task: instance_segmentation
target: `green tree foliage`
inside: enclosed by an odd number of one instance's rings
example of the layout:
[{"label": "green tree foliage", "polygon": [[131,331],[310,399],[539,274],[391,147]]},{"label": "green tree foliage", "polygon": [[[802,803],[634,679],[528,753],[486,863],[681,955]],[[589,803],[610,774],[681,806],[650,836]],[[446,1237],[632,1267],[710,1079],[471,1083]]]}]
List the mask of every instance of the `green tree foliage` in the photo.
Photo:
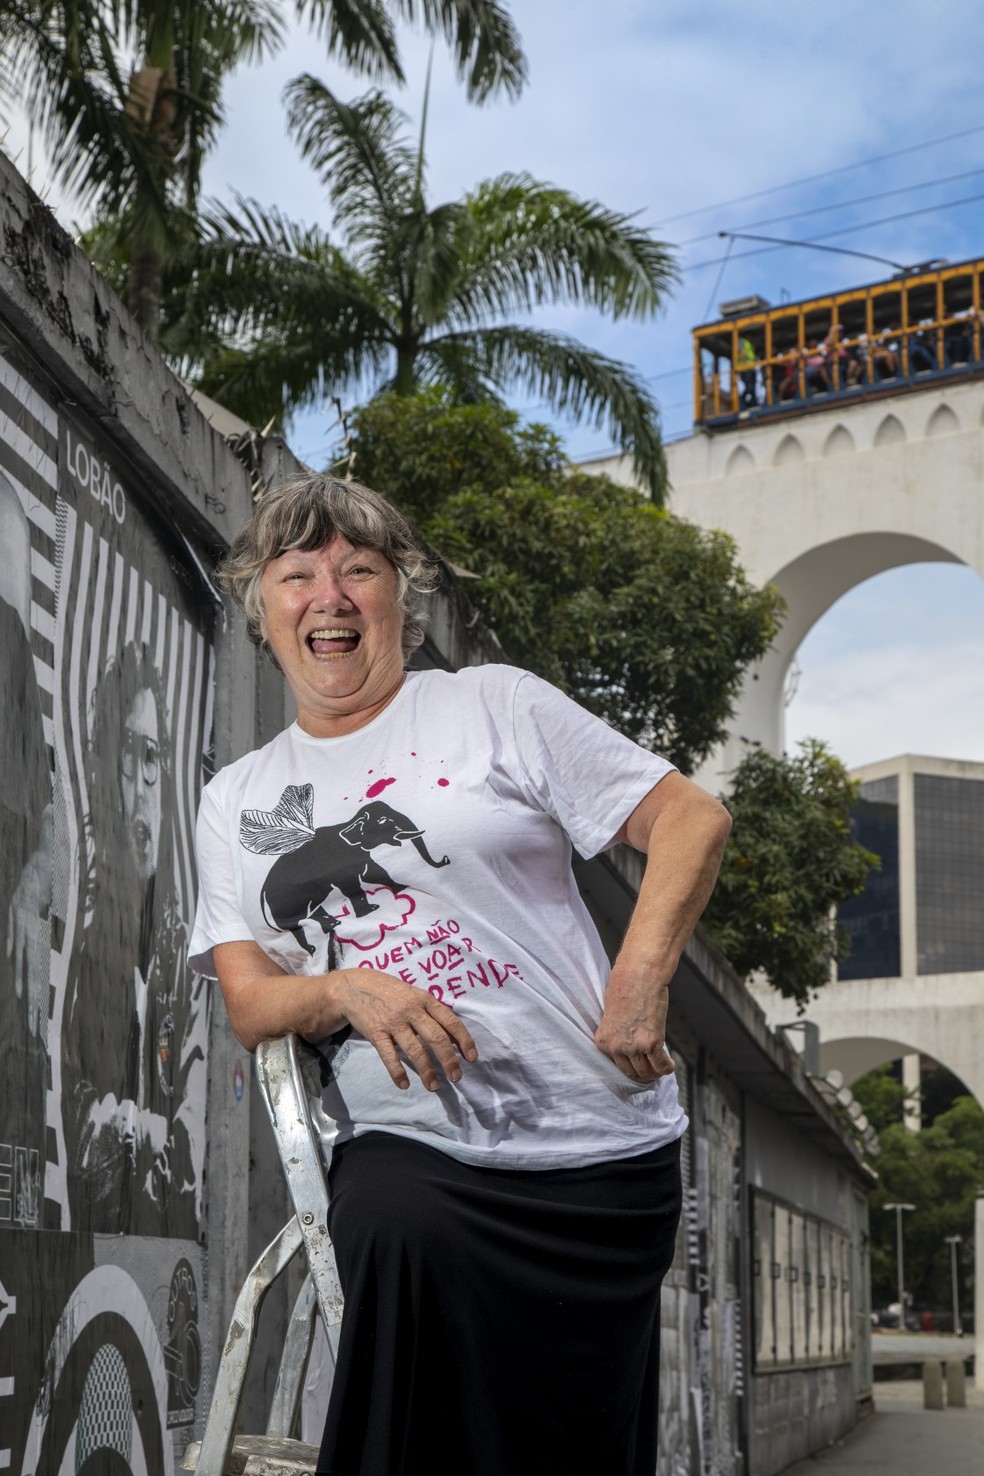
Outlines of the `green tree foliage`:
[{"label": "green tree foliage", "polygon": [[920,1120],[924,1128],[932,1126],[938,1118],[951,1109],[957,1098],[967,1095],[967,1088],[955,1074],[939,1064],[924,1064],[919,1089],[907,1089],[902,1082],[898,1063],[888,1063],[866,1074],[851,1088],[877,1132],[903,1121],[905,1103],[918,1102]]},{"label": "green tree foliage", "polygon": [[155,333],[164,259],[170,246],[190,240],[202,162],[222,123],[221,90],[223,77],[241,61],[260,60],[282,41],[283,26],[276,7],[264,0],[229,3],[225,0],[179,0],[179,4],[121,3],[117,0],[4,0],[0,7],[0,97],[20,103],[34,120],[48,149],[55,179],[83,205],[102,209],[117,222],[112,242],[126,257],[128,302],[143,327]]},{"label": "green tree foliage", "polygon": [[735,822],[718,883],[702,921],[742,977],[764,970],[773,986],[803,1008],[813,993],[828,982],[833,961],[847,952],[847,937],[833,915],[833,908],[860,891],[876,857],[852,839],[850,819],[857,788],[842,764],[819,741],[807,740],[795,757],[776,757],[760,749],[751,751],[736,768],[726,802]]},{"label": "green tree foliage", "polygon": [[731,539],[676,519],[633,490],[603,478],[578,474],[565,465],[557,438],[541,428],[520,429],[515,415],[493,404],[456,406],[436,392],[417,397],[382,396],[360,411],[355,420],[355,469],[361,478],[396,497],[443,556],[479,577],[468,582],[469,595],[512,659],[547,678],[639,742],[665,753],[687,773],[723,735],[745,666],[765,651],[775,631],[781,602],[775,590],[754,590],[740,570]]},{"label": "green tree foliage", "polygon": [[676,275],[668,250],[629,217],[523,174],[508,174],[480,184],[461,200],[433,205],[426,200],[423,143],[408,142],[402,114],[378,90],[345,104],[317,79],[305,75],[287,89],[289,127],[326,191],[339,239],[245,199],[211,214],[208,233],[190,270],[176,276],[165,344],[206,392],[255,425],[280,422],[294,410],[322,401],[327,391],[391,388],[404,397],[429,384],[447,387],[459,403],[495,400],[507,385],[517,385],[557,409],[609,429],[656,500],[662,498],[665,474],[656,403],[633,370],[566,335],[530,325],[529,316],[538,305],[562,303],[595,308],[614,318],[650,319]]},{"label": "green tree foliage", "polygon": [[[973,1304],[973,1246],[975,1203],[978,1187],[984,1183],[984,1113],[973,1097],[962,1095],[926,1129],[911,1133],[899,1120],[879,1127],[882,1152],[877,1161],[879,1181],[870,1198],[872,1293],[876,1307],[897,1300],[898,1273],[897,1268],[896,1213],[883,1208],[887,1203],[910,1203],[916,1208],[903,1217],[905,1283],[916,1304],[949,1311],[952,1305],[950,1249],[944,1238],[957,1234],[963,1236],[959,1259],[960,1299],[965,1316]],[[867,1076],[852,1089],[871,1117],[872,1106],[887,1105],[884,1081]]]},{"label": "green tree foliage", "polygon": [[144,329],[156,336],[165,267],[194,242],[202,164],[223,120],[221,97],[224,80],[238,63],[259,61],[284,45],[291,10],[308,21],[329,54],[367,75],[403,81],[393,21],[414,20],[448,41],[470,96],[480,101],[499,88],[515,94],[525,79],[525,62],[516,32],[504,8],[492,0],[296,0],[291,7],[281,0],[0,0],[0,100],[22,104],[42,132],[56,179],[85,206],[95,205],[100,217],[88,245],[125,290],[131,307]]},{"label": "green tree foliage", "polygon": [[382,394],[353,414],[353,459],[344,461],[346,472],[398,499],[405,512],[422,529],[437,510],[462,490],[494,497],[502,488],[522,480],[553,484],[569,469],[561,440],[543,424],[521,425],[518,414],[490,401],[461,406],[441,389],[432,388],[410,397]]},{"label": "green tree foliage", "polygon": [[880,1134],[890,1127],[902,1124],[906,1102],[909,1094],[890,1063],[871,1071],[852,1085],[851,1090],[877,1133]]}]

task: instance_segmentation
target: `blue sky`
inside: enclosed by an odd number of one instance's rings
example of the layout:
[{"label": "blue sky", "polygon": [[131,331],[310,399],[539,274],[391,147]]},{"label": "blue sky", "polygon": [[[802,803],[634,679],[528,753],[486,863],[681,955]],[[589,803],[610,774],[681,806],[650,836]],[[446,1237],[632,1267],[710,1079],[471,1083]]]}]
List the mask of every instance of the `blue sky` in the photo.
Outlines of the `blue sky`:
[{"label": "blue sky", "polygon": [[[828,0],[824,6],[777,0],[511,0],[530,63],[530,83],[520,102],[469,107],[440,45],[436,48],[428,131],[429,188],[432,199],[452,199],[484,177],[521,169],[637,216],[678,249],[683,281],[661,317],[648,324],[614,323],[571,309],[552,309],[543,319],[630,363],[651,380],[669,437],[687,433],[690,420],[690,328],[716,314],[720,301],[754,291],[777,303],[885,276],[876,264],[800,248],[741,256],[753,246],[736,242],[722,273],[720,230],[748,230],[798,239],[815,238],[904,262],[984,255],[984,25],[978,0]],[[908,750],[984,760],[984,583],[968,569],[945,564],[892,571],[850,593],[815,626],[798,653],[799,685],[787,715],[790,743],[808,734],[825,738],[852,765]],[[296,73],[312,69],[349,97],[367,85],[320,61],[316,42],[299,31],[275,62],[237,74],[227,92],[229,127],[206,169],[206,191],[227,197],[234,187],[307,222],[328,222],[316,181],[284,133],[280,92]],[[430,44],[409,32],[404,43],[409,83],[398,100],[416,126]],[[292,438],[299,455],[322,465],[332,444],[331,413],[300,418]],[[563,427],[575,457],[608,450],[605,430]],[[22,136],[15,125],[6,147],[14,152]]]}]

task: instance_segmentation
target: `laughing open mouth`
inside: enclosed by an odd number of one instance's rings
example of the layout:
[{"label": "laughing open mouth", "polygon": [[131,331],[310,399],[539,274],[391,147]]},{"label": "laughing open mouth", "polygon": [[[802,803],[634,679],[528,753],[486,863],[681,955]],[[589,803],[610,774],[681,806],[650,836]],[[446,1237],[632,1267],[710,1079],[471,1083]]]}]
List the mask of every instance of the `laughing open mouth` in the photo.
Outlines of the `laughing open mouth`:
[{"label": "laughing open mouth", "polygon": [[342,656],[355,651],[361,639],[359,632],[349,627],[334,627],[330,628],[320,628],[311,632],[307,638],[307,644],[315,656],[322,659]]}]

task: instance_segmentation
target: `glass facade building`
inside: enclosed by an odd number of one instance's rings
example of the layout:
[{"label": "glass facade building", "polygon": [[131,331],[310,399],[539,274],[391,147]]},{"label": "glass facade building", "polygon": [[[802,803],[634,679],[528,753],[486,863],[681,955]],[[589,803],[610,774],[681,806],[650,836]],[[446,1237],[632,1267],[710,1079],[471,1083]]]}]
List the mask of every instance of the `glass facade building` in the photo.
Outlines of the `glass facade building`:
[{"label": "glass facade building", "polygon": [[917,973],[930,974],[984,970],[984,781],[916,772],[914,776]]},{"label": "glass facade building", "polygon": [[881,869],[870,874],[862,894],[840,907],[839,920],[851,939],[851,953],[838,964],[838,978],[845,980],[984,971],[984,764],[907,757],[876,767],[882,772],[863,779],[852,822],[857,840],[881,858]]},{"label": "glass facade building", "polygon": [[839,961],[838,976],[842,979],[897,977],[901,971],[901,927],[899,853],[899,778],[894,775],[863,783],[853,817],[855,839],[881,859],[881,869],[870,873],[863,892],[841,906],[838,919],[849,935],[851,943],[850,954]]}]

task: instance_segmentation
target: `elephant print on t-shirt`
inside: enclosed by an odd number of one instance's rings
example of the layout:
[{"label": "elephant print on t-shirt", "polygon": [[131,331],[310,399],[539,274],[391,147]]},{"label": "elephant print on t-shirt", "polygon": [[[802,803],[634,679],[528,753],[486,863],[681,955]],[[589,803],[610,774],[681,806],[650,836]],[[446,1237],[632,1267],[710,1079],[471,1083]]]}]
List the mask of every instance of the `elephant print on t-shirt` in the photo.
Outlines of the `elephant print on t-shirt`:
[{"label": "elephant print on t-shirt", "polygon": [[286,787],[274,811],[250,810],[241,812],[240,843],[254,854],[279,856],[265,878],[260,898],[263,912],[273,927],[290,932],[310,956],[317,950],[304,934],[304,921],[315,921],[329,938],[329,968],[337,967],[333,937],[339,920],[326,907],[331,892],[336,889],[347,899],[356,917],[364,917],[378,908],[366,894],[366,887],[383,886],[398,894],[404,884],[394,880],[371,854],[382,845],[397,847],[409,840],[426,864],[436,869],[449,865],[449,856],[434,860],[422,839],[423,832],[412,820],[380,801],[369,802],[342,825],[315,827],[313,817],[314,787],[309,784]]}]

